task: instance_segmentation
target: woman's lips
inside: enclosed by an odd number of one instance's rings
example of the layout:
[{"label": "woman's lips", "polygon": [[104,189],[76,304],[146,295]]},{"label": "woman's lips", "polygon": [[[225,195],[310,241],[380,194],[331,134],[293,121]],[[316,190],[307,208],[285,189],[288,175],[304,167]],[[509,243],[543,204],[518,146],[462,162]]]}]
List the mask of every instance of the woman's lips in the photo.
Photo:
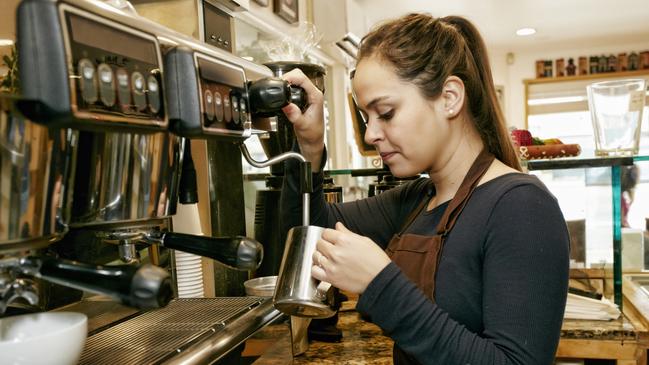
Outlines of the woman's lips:
[{"label": "woman's lips", "polygon": [[380,153],[380,155],[383,161],[387,161],[393,157],[396,153],[394,152],[386,152],[388,153],[383,152],[385,153]]}]

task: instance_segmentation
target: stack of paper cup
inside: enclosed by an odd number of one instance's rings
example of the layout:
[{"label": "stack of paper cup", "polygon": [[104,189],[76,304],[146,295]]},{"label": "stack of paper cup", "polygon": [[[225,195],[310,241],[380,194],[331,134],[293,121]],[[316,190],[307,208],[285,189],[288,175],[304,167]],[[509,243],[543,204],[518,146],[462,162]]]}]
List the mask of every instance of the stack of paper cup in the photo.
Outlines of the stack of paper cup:
[{"label": "stack of paper cup", "polygon": [[[175,260],[178,294],[179,298],[198,298],[204,296],[203,287],[202,260],[200,256],[179,251],[175,251]],[[176,215],[172,216],[173,232],[202,235],[197,204],[178,204]]]}]

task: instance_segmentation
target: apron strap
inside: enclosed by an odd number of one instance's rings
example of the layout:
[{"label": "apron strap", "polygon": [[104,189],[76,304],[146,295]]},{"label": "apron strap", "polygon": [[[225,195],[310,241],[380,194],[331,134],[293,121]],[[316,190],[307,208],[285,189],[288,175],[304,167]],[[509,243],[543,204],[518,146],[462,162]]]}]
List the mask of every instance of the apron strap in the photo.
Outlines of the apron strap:
[{"label": "apron strap", "polygon": [[441,236],[443,241],[451,230],[464,207],[468,201],[479,181],[484,175],[495,158],[485,147],[475,160],[467,174],[464,178],[458,190],[446,209],[436,229],[437,234]]},{"label": "apron strap", "polygon": [[460,187],[446,209],[436,229],[437,233],[433,238],[433,245],[438,248],[434,255],[428,256],[427,261],[424,265],[428,268],[432,268],[433,274],[429,277],[423,277],[423,283],[424,291],[428,294],[431,300],[435,301],[434,297],[435,293],[435,283],[441,259],[443,249],[447,236],[454,226],[460,214],[466,205],[475,188],[488,169],[495,158],[485,147],[480,153],[471,166]]},{"label": "apron strap", "polygon": [[399,231],[398,236],[401,236],[409,226],[413,223],[416,218],[425,208],[429,202],[431,197],[432,196],[430,192],[428,193],[427,194],[426,199],[423,199],[415,209],[410,212],[410,213],[404,222]]}]

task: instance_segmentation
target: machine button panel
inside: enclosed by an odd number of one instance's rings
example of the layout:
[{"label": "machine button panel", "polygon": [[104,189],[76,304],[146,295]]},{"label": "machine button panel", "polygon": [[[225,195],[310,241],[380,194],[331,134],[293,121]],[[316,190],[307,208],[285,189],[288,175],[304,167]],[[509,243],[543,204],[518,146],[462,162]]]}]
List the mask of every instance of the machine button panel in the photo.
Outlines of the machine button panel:
[{"label": "machine button panel", "polygon": [[[241,136],[247,116],[248,107],[244,96],[248,90],[244,71],[240,66],[199,54],[195,54],[198,70],[200,92],[204,95],[209,90],[213,96],[214,112],[213,122],[208,109],[208,104],[203,96],[201,105],[202,119],[202,133],[209,135],[224,136]],[[246,128],[250,128],[248,123]]]},{"label": "machine button panel", "polygon": [[146,127],[165,128],[167,121],[164,102],[160,50],[155,36],[104,19],[100,22],[92,18],[65,10],[65,20],[67,25],[69,48],[69,56],[73,63],[71,80],[75,80],[72,89],[75,116],[92,123],[106,123],[119,122],[123,125],[133,124]]}]

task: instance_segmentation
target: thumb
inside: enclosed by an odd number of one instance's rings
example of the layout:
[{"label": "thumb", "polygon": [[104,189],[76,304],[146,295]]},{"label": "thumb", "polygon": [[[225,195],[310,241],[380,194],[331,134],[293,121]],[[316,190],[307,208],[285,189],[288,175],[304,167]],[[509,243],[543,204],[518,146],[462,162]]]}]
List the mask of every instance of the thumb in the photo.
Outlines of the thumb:
[{"label": "thumb", "polygon": [[301,110],[294,104],[292,103],[282,108],[282,110],[286,116],[286,117],[291,123],[295,123],[297,120],[302,114]]}]

